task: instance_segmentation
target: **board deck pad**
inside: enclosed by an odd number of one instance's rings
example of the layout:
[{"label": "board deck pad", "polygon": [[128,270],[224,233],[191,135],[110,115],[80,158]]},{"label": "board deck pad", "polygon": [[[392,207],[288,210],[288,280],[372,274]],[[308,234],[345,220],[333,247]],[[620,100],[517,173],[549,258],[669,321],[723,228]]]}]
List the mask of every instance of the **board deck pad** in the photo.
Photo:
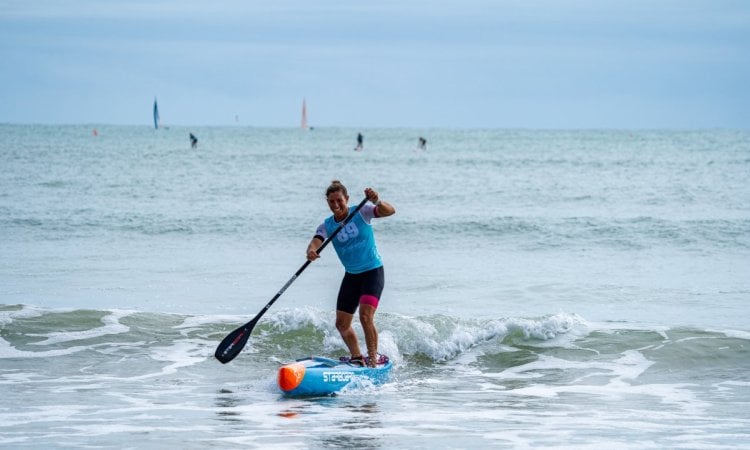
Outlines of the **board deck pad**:
[{"label": "board deck pad", "polygon": [[[380,354],[378,354],[378,360],[377,365],[379,365],[386,364],[389,360],[388,356]],[[343,356],[339,358],[339,361],[345,363],[350,363],[351,365],[351,357],[349,356]],[[370,358],[366,355],[363,359],[365,365],[369,363]]]}]

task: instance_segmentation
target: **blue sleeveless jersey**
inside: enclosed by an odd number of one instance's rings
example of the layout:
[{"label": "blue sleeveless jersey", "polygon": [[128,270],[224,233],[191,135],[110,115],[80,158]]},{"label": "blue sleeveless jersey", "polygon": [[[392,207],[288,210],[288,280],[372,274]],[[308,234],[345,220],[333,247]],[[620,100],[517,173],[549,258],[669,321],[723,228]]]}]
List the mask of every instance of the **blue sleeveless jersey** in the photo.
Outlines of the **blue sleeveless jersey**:
[{"label": "blue sleeveless jersey", "polygon": [[[367,222],[360,211],[352,219],[336,236],[332,241],[337,254],[347,272],[355,274],[374,269],[382,266],[382,262],[376,247],[373,230],[371,224]],[[339,226],[332,215],[324,221],[326,232],[329,237]],[[350,214],[355,207],[349,207]]]}]

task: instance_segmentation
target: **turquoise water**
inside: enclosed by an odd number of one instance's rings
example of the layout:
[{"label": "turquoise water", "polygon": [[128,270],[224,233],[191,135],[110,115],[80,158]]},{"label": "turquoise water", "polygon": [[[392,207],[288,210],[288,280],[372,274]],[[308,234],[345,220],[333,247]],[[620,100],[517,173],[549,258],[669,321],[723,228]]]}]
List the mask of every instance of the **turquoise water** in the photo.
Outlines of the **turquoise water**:
[{"label": "turquoise water", "polygon": [[[750,133],[739,131],[575,131],[399,129],[330,129],[178,128],[0,125],[0,445],[4,447],[142,447],[319,448],[323,447],[442,448],[513,447],[742,448],[750,437],[750,326]],[[327,210],[322,193],[332,178],[343,180],[356,203],[368,185],[397,207],[397,214],[374,225],[388,280],[378,315],[382,351],[395,361],[395,381],[382,387],[354,389],[328,399],[284,400],[274,386],[274,374],[280,364],[308,354],[341,355],[345,349],[333,326],[333,308],[342,270],[332,251],[310,266],[263,318],[242,355],[226,366],[212,359],[214,346],[230,331],[253,317],[304,262],[304,248]],[[365,135],[365,151],[352,152],[358,131]],[[199,148],[190,149],[189,132],[199,136]],[[427,137],[427,151],[417,150],[418,136]]]}]

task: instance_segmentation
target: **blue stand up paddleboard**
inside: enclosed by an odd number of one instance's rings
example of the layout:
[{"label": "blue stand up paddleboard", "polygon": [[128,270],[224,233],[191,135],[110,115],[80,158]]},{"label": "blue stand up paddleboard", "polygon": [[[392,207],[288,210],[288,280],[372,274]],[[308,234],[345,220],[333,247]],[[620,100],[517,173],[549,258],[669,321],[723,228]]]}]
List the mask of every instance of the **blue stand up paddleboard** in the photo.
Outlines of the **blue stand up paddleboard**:
[{"label": "blue stand up paddleboard", "polygon": [[368,381],[375,385],[379,385],[388,382],[393,364],[387,358],[381,356],[380,364],[373,368],[359,366],[345,360],[339,361],[323,357],[311,357],[300,359],[295,362],[284,365],[278,371],[278,384],[285,396],[322,396],[334,394],[353,382],[360,381]]}]

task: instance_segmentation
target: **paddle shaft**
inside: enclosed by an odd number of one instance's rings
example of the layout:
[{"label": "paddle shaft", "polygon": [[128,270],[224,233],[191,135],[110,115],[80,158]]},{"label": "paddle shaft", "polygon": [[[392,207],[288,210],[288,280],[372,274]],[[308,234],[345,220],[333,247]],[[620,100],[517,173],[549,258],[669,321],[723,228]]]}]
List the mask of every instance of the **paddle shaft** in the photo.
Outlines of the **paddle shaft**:
[{"label": "paddle shaft", "polygon": [[[312,262],[308,259],[284,285],[252,320],[235,330],[224,338],[217,348],[214,356],[221,362],[225,364],[235,358],[241,351],[244,347],[252,330],[257,322],[265,313]],[[332,233],[317,250],[319,254],[341,230],[344,226],[348,224],[354,216],[364,205],[368,199],[364,198],[346,218]]]}]

